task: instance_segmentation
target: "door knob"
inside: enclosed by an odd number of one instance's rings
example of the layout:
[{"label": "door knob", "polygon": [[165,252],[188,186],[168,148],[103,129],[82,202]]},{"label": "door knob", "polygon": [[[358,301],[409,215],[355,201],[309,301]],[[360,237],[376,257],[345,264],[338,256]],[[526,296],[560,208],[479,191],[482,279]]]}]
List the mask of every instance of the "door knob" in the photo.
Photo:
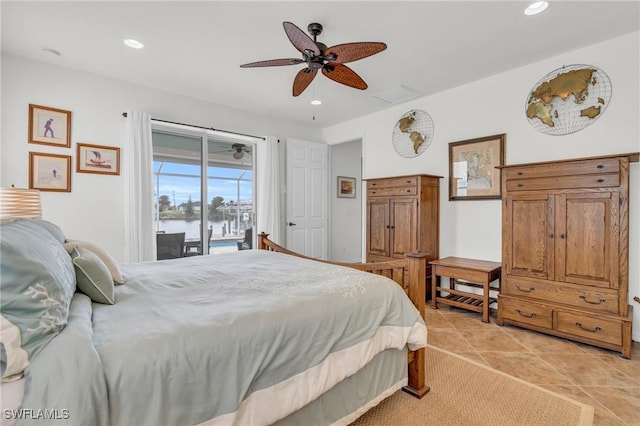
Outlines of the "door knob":
[{"label": "door knob", "polygon": [[290,226],[296,226],[296,224],[292,222],[289,222],[288,225],[288,226],[292,227]]}]

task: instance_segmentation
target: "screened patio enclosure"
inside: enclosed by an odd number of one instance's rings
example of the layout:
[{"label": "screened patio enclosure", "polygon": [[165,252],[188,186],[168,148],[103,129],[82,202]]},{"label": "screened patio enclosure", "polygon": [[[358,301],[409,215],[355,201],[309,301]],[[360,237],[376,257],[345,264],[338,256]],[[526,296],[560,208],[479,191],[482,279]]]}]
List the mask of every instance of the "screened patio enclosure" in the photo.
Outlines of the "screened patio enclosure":
[{"label": "screened patio enclosure", "polygon": [[[186,248],[198,246],[200,254],[237,250],[236,241],[244,239],[245,230],[252,227],[255,219],[254,210],[254,145],[246,141],[217,139],[207,135],[153,129],[153,160],[155,212],[155,226],[158,233],[185,233]],[[209,244],[201,244],[209,237]]]}]

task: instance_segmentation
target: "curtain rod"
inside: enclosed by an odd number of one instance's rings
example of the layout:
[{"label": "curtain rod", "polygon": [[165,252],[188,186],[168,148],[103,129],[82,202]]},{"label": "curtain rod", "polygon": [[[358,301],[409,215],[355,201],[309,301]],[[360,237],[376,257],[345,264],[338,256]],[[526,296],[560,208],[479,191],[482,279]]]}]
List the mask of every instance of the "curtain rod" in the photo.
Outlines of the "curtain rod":
[{"label": "curtain rod", "polygon": [[[202,126],[187,124],[176,122],[151,118],[151,120],[159,122],[179,125],[192,127],[202,129],[208,130],[217,131],[233,134],[241,136],[251,137],[259,139],[265,140],[265,137],[261,137],[252,135],[229,131],[221,130],[210,127],[206,127]],[[126,118],[128,113],[123,111],[122,116]]]}]

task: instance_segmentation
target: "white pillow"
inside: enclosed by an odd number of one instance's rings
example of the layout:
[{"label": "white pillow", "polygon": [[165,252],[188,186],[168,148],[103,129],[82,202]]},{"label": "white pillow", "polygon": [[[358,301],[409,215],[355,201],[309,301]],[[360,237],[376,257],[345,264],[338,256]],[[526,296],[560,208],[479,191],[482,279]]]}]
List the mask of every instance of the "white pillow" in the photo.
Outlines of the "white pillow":
[{"label": "white pillow", "polygon": [[119,284],[124,284],[125,282],[119,267],[117,263],[113,257],[103,249],[92,243],[84,241],[67,239],[64,245],[65,249],[71,254],[76,246],[80,248],[84,248],[94,253],[102,260],[112,276],[114,283]]}]

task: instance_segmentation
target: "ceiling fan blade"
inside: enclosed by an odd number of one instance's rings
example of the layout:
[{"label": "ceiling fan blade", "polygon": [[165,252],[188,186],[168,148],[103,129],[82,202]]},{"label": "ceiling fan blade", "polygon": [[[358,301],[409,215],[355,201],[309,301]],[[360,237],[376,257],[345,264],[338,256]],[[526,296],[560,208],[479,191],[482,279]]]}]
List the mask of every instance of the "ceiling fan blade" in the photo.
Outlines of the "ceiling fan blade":
[{"label": "ceiling fan blade", "polygon": [[368,85],[360,76],[351,69],[345,65],[339,64],[329,64],[322,68],[322,73],[332,80],[350,87],[362,90],[367,89]]},{"label": "ceiling fan blade", "polygon": [[239,66],[242,68],[260,67],[281,66],[294,65],[299,64],[304,62],[304,60],[297,58],[288,58],[284,59],[279,59],[267,60],[249,63],[241,65]]},{"label": "ceiling fan blade", "polygon": [[309,70],[308,68],[304,68],[298,72],[294,80],[293,87],[293,96],[299,96],[309,85],[313,80],[317,73],[317,69]]},{"label": "ceiling fan blade", "polygon": [[337,45],[327,48],[323,54],[326,57],[333,53],[336,57],[336,60],[331,60],[331,62],[340,64],[355,61],[378,53],[386,49],[387,45],[381,42],[357,42],[355,43],[346,43]]},{"label": "ceiling fan blade", "polygon": [[301,52],[303,52],[306,50],[310,50],[315,56],[320,55],[320,50],[314,41],[303,31],[291,22],[283,22],[284,30],[292,44]]}]

